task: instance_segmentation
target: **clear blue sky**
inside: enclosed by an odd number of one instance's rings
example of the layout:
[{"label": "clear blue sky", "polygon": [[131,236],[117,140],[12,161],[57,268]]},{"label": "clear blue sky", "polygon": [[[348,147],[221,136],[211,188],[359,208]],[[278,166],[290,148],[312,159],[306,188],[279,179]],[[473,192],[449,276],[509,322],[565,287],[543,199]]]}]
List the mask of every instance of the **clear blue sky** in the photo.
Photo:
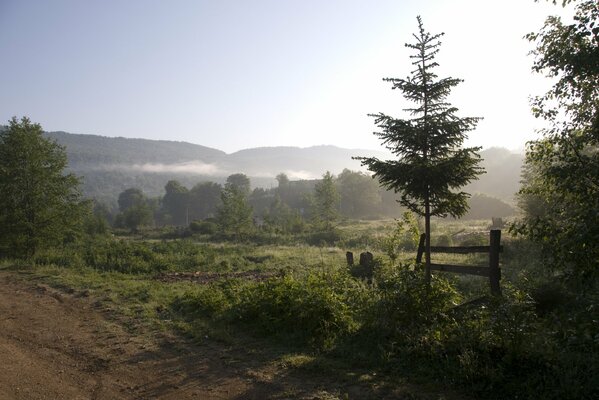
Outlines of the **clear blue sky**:
[{"label": "clear blue sky", "polygon": [[375,128],[367,114],[382,111],[401,117],[404,103],[399,92],[392,91],[382,77],[404,77],[410,72],[409,53],[403,45],[417,29],[416,15],[422,15],[427,30],[446,33],[439,57],[439,75],[465,79],[450,98],[464,116],[485,116],[467,144],[522,148],[525,141],[537,137],[533,130],[541,125],[530,116],[528,96],[541,93],[548,83],[530,73],[531,58],[526,53],[533,47],[521,36],[540,27],[548,13],[560,13],[562,8],[529,0],[413,0],[375,1],[328,0],[160,1],[0,0],[0,124],[14,116],[28,116],[48,130],[104,135],[187,141],[232,152],[247,147],[284,145],[301,146],[332,144],[343,147],[376,149],[380,147],[372,132]]}]

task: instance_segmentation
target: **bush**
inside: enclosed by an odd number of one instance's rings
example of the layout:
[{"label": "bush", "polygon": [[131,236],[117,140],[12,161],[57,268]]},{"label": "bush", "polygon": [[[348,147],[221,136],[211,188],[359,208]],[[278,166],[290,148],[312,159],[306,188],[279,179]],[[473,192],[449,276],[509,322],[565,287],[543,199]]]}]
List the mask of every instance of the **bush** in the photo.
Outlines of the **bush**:
[{"label": "bush", "polygon": [[429,327],[435,323],[441,315],[456,304],[460,298],[454,287],[445,279],[438,275],[433,275],[430,287],[426,284],[423,271],[415,269],[408,265],[401,265],[393,270],[383,270],[376,277],[376,300],[364,321],[362,328],[362,333],[379,343],[377,345],[392,352],[391,346],[413,346],[417,345]]},{"label": "bush", "polygon": [[218,232],[218,226],[215,222],[207,221],[191,221],[189,228],[191,232],[201,234],[212,235]]},{"label": "bush", "polygon": [[239,305],[237,312],[240,319],[255,326],[260,331],[271,335],[286,336],[298,344],[306,344],[317,349],[330,349],[343,337],[355,331],[358,326],[351,306],[352,298],[350,294],[360,290],[361,285],[344,274],[320,274],[312,273],[302,280],[289,276],[271,279],[265,282],[246,287],[242,294],[245,301]]},{"label": "bush", "polygon": [[337,241],[341,240],[341,233],[335,229],[331,229],[333,230],[318,231],[311,233],[306,236],[306,243],[310,245],[317,246],[330,245],[334,245]]},{"label": "bush", "polygon": [[122,240],[106,240],[88,243],[83,251],[83,257],[86,265],[103,271],[114,271],[124,273],[154,273],[168,269],[169,265],[145,243],[141,243]]},{"label": "bush", "polygon": [[220,318],[240,302],[238,295],[240,284],[232,280],[226,280],[206,286],[199,286],[186,292],[182,295],[177,297],[171,305],[173,309],[183,315],[188,319],[202,317],[207,317],[216,320]]},{"label": "bush", "polygon": [[396,220],[396,223],[390,235],[380,240],[379,246],[389,257],[394,262],[395,262],[401,251],[412,251],[416,250],[419,242],[420,233],[419,232],[418,222],[415,216],[410,212],[404,212],[401,220]]},{"label": "bush", "polygon": [[434,245],[437,246],[451,246],[453,245],[453,241],[451,236],[446,234],[445,234],[437,237]]},{"label": "bush", "polygon": [[46,249],[39,252],[33,258],[34,263],[38,265],[55,265],[61,267],[75,267],[83,265],[83,261],[78,251],[70,245],[65,248]]}]

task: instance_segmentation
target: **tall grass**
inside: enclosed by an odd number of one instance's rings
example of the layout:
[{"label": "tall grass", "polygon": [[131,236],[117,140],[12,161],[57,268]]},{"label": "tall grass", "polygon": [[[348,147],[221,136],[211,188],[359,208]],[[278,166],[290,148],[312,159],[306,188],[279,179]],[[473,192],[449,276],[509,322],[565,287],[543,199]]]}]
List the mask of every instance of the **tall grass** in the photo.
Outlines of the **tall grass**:
[{"label": "tall grass", "polygon": [[[487,291],[485,279],[451,277],[435,274],[431,287],[425,287],[421,269],[407,262],[414,254],[401,254],[394,263],[388,256],[379,256],[372,283],[352,277],[344,261],[345,249],[365,250],[357,240],[354,248],[298,245],[288,246],[218,243],[198,243],[191,240],[157,241],[138,241],[103,238],[37,255],[32,264],[19,264],[18,269],[30,266],[35,273],[53,284],[91,291],[92,295],[136,320],[163,329],[176,327],[199,339],[218,331],[223,336],[241,330],[267,341],[275,341],[297,352],[310,353],[309,360],[334,359],[348,365],[359,365],[420,380],[440,382],[460,387],[479,398],[560,399],[599,399],[599,296],[579,293],[538,270],[541,266],[527,268],[527,258],[536,254],[525,243],[505,240],[504,269],[508,278],[502,281],[504,295],[475,305],[457,306],[472,295]],[[234,279],[222,279],[203,285],[188,282],[164,283],[153,278],[160,272],[193,271],[225,272],[246,270],[277,271],[278,275],[262,282]],[[464,244],[459,240],[481,241],[487,238],[475,229],[456,236],[463,229],[457,224],[436,227],[455,244]],[[380,230],[382,226],[368,222],[357,227],[354,233],[362,236],[367,229]],[[437,262],[480,263],[483,259],[451,258]],[[346,245],[353,229],[345,226],[341,229]],[[369,242],[375,248],[378,239]]]}]

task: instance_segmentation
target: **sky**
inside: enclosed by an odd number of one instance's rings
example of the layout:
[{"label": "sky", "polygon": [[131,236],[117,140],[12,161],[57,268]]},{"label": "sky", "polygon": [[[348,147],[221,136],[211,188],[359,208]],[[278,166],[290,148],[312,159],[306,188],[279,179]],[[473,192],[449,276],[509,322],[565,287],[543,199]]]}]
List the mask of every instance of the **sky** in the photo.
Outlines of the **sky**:
[{"label": "sky", "polygon": [[403,46],[417,30],[416,16],[422,16],[425,28],[432,33],[445,33],[438,59],[437,75],[465,80],[451,93],[450,102],[460,109],[459,116],[484,117],[465,145],[523,150],[526,141],[536,139],[543,122],[532,117],[528,97],[543,93],[552,82],[531,72],[533,45],[522,38],[527,33],[539,30],[548,14],[564,14],[562,8],[543,1],[523,0],[231,0],[127,0],[0,0],[0,125],[14,116],[27,116],[48,131],[184,141],[220,149],[229,153],[251,147],[334,145],[347,148],[381,149],[370,113],[384,112],[397,118],[408,118],[403,109],[410,106],[382,77],[406,78],[412,69],[409,50]]}]

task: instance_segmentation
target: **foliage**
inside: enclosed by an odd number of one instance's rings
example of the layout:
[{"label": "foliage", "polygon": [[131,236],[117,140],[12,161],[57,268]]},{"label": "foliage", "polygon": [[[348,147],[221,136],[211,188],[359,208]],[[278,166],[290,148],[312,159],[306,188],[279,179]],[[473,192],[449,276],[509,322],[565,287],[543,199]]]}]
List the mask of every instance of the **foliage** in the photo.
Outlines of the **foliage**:
[{"label": "foliage", "polygon": [[599,62],[599,28],[596,24],[599,17],[599,4],[592,0],[580,0],[575,2],[574,23],[565,25],[559,17],[549,17],[540,31],[526,37],[537,46],[532,53],[536,56],[533,71],[547,74],[557,80],[548,93],[533,99],[533,114],[550,122],[550,127],[543,132],[544,138],[528,143],[523,186],[519,194],[521,205],[526,213],[525,218],[513,227],[513,231],[543,245],[550,266],[576,279],[597,276],[599,255],[599,226],[596,222],[599,208]]},{"label": "foliage", "polygon": [[173,225],[182,226],[189,225],[190,194],[188,189],[175,180],[169,180],[165,187],[165,194],[162,200],[162,208],[171,216]]},{"label": "foliage", "polygon": [[360,285],[346,275],[340,274],[324,274],[312,273],[300,280],[290,276],[272,279],[254,286],[248,286],[243,293],[244,302],[240,304],[237,312],[241,320],[257,325],[260,331],[273,335],[288,335],[295,341],[324,349],[331,348],[341,336],[349,334],[356,329],[357,325],[353,317],[350,306],[351,296],[356,290],[360,290]]},{"label": "foliage", "polygon": [[150,225],[153,220],[153,214],[151,209],[149,205],[145,202],[130,207],[122,213],[122,219],[123,225],[131,230],[131,232],[136,233],[139,227],[143,225]]},{"label": "foliage", "polygon": [[339,195],[335,186],[333,176],[328,170],[319,182],[315,185],[314,194],[314,203],[313,223],[316,228],[325,231],[331,231],[334,227],[334,225],[338,218],[338,211]]},{"label": "foliage", "polygon": [[272,228],[275,232],[284,234],[299,233],[303,232],[305,228],[305,224],[298,211],[290,208],[287,204],[283,202],[277,193],[271,205],[268,213],[265,217],[265,220],[268,226]]},{"label": "foliage", "polygon": [[413,213],[409,212],[404,212],[401,220],[395,220],[395,226],[391,234],[383,238],[380,242],[380,247],[394,263],[396,261],[400,253],[404,251],[413,251],[418,248],[420,233],[419,231],[418,222]]},{"label": "foliage", "polygon": [[415,35],[416,43],[405,45],[417,52],[411,57],[416,68],[407,79],[387,78],[383,80],[393,83],[393,89],[400,89],[406,98],[416,104],[416,108],[406,110],[414,117],[410,119],[397,119],[381,113],[372,115],[382,132],[374,132],[398,159],[385,161],[372,157],[357,157],[368,168],[384,187],[401,193],[400,203],[425,219],[427,280],[430,280],[430,217],[450,215],[456,217],[463,215],[467,210],[468,193],[455,191],[476,178],[482,171],[478,165],[481,160],[477,152],[481,148],[461,148],[468,132],[475,128],[479,118],[461,118],[456,115],[458,110],[447,102],[451,89],[460,83],[460,79],[448,78],[438,79],[434,71],[438,65],[434,60],[439,50],[441,34],[432,35],[424,30],[421,18],[418,16],[419,32]]},{"label": "foliage", "polygon": [[221,201],[222,186],[220,184],[212,182],[202,182],[204,183],[199,183],[193,186],[189,193],[190,198],[189,211],[189,218],[192,220],[210,218],[214,217]]},{"label": "foliage", "polygon": [[227,177],[226,184],[229,188],[233,188],[241,192],[247,196],[250,192],[250,180],[245,174],[239,173],[230,175],[231,176]]},{"label": "foliage", "polygon": [[124,212],[130,208],[136,206],[145,202],[146,200],[145,196],[142,190],[138,188],[128,188],[119,194],[118,199],[119,211]]},{"label": "foliage", "polygon": [[448,309],[456,304],[460,297],[456,290],[447,280],[440,276],[434,276],[429,287],[424,280],[421,271],[406,264],[397,267],[391,270],[382,270],[376,278],[376,300],[367,314],[361,332],[372,340],[377,341],[379,346],[387,347],[387,351],[392,351],[392,346],[403,345],[413,346],[417,345],[422,336]]},{"label": "foliage", "polygon": [[[91,291],[90,295],[135,318],[150,318],[156,323],[181,329],[199,340],[214,339],[213,332],[221,332],[236,341],[248,334],[266,349],[275,340],[278,348],[307,353],[308,357],[324,363],[332,359],[344,366],[344,376],[353,376],[358,367],[389,378],[416,379],[455,387],[475,398],[486,399],[512,398],[527,399],[595,399],[599,393],[599,364],[596,355],[599,351],[599,300],[596,289],[585,294],[567,285],[540,286],[531,281],[524,291],[503,282],[503,298],[485,298],[476,303],[455,305],[464,300],[455,285],[442,274],[436,274],[427,287],[420,267],[407,264],[390,265],[381,260],[371,284],[348,275],[342,250],[291,246],[254,246],[235,244],[201,244],[189,240],[159,241],[116,240],[106,236],[97,236],[82,244],[74,243],[62,249],[44,249],[27,266],[30,274],[60,286]],[[221,277],[199,283],[162,281],[156,278],[157,272],[198,271],[193,277]],[[266,280],[229,277],[232,271],[250,271],[260,279],[260,272],[279,272]],[[512,242],[505,241],[506,253]],[[158,274],[175,277],[185,274]]]},{"label": "foliage", "polygon": [[25,117],[18,121],[15,117],[10,120],[8,129],[0,132],[0,255],[25,258],[33,256],[40,248],[58,245],[73,239],[80,232],[82,218],[89,208],[86,203],[81,201],[79,190],[79,179],[72,174],[66,174],[67,160],[64,148],[42,136],[42,128]]},{"label": "foliage", "polygon": [[211,221],[192,221],[190,224],[190,230],[195,233],[206,234],[210,235],[216,233],[218,229],[218,225],[215,222]]},{"label": "foliage", "polygon": [[247,195],[249,191],[249,179],[245,186],[245,180],[241,179],[240,174],[231,176],[236,177],[226,184],[224,189],[221,194],[221,199],[222,205],[218,208],[217,221],[222,233],[228,235],[232,235],[238,240],[246,235],[253,229],[252,210],[247,201]]},{"label": "foliage", "polygon": [[345,216],[353,218],[359,218],[376,214],[381,205],[381,196],[378,183],[368,175],[362,172],[356,172],[345,169],[337,176],[336,183],[337,188],[340,198],[340,212]]},{"label": "foliage", "polygon": [[137,233],[140,226],[144,226],[151,225],[154,221],[152,208],[149,201],[141,190],[137,188],[128,188],[119,195],[119,209],[122,211],[116,216],[114,224],[118,228],[128,228],[133,233]]}]

